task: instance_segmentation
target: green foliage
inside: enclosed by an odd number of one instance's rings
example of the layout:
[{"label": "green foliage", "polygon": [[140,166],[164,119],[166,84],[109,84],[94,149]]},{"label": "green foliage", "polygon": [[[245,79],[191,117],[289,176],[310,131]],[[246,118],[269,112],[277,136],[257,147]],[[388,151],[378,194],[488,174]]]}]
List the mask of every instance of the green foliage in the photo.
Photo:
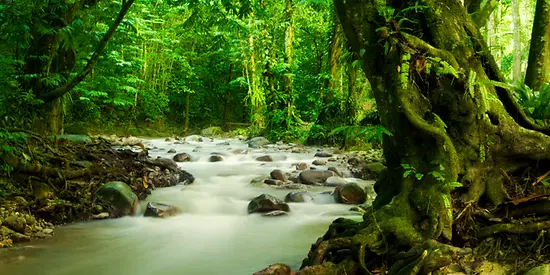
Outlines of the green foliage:
[{"label": "green foliage", "polygon": [[426,64],[426,70],[428,74],[432,70],[438,74],[445,75],[451,75],[455,77],[455,78],[459,78],[459,74],[457,70],[457,69],[452,66],[447,62],[438,57],[432,57],[428,56],[426,60],[432,61],[427,63]]},{"label": "green foliage", "polygon": [[512,92],[516,99],[527,115],[533,119],[537,123],[541,125],[546,125],[547,121],[550,117],[550,83],[546,83],[542,85],[539,91],[534,91],[522,82],[505,83],[494,81],[481,81],[480,83],[494,86],[506,89]]},{"label": "green foliage", "polygon": [[393,136],[385,127],[379,125],[374,126],[344,126],[338,127],[332,130],[329,134],[329,136],[333,136],[337,134],[343,134],[346,139],[355,139],[357,138],[362,139],[370,143],[374,142],[381,143],[383,139],[383,135]]}]

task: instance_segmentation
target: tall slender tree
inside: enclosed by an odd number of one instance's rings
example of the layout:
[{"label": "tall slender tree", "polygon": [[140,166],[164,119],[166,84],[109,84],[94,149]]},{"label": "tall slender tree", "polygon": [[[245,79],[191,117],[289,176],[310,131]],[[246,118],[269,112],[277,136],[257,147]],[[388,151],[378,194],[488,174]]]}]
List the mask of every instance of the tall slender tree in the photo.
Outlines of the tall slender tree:
[{"label": "tall slender tree", "polygon": [[539,90],[542,84],[550,82],[550,2],[545,0],[537,0],[532,32],[528,64],[525,79],[525,84],[535,90]]}]

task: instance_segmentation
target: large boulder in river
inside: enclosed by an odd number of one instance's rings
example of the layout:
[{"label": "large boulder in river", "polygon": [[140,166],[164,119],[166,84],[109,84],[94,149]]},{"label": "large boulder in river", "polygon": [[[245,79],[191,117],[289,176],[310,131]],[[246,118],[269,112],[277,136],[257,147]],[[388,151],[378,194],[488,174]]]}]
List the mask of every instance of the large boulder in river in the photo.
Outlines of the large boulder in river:
[{"label": "large boulder in river", "polygon": [[268,144],[270,144],[270,141],[263,137],[255,137],[248,141],[248,143],[249,147],[254,148],[259,148]]},{"label": "large boulder in river", "polygon": [[116,216],[131,215],[135,213],[138,203],[138,197],[134,194],[132,190],[126,183],[118,181],[114,181],[105,184],[101,186],[97,193],[97,198],[112,210]]},{"label": "large boulder in river", "polygon": [[314,200],[312,196],[307,192],[302,191],[300,192],[291,192],[286,195],[284,201],[287,202],[294,202],[298,203],[305,202],[313,202]]},{"label": "large boulder in river", "polygon": [[251,200],[247,208],[249,214],[254,213],[265,213],[277,210],[290,211],[288,204],[268,194],[263,194]]},{"label": "large boulder in river", "polygon": [[187,162],[191,161],[191,156],[189,154],[185,153],[179,153],[174,156],[173,159],[176,162]]},{"label": "large boulder in river", "polygon": [[173,206],[165,204],[153,202],[149,202],[147,205],[146,210],[144,214],[145,217],[153,217],[164,218],[177,215],[177,214],[181,213],[181,210]]},{"label": "large boulder in river", "polygon": [[327,180],[326,179],[332,176],[334,176],[334,172],[326,170],[305,170],[300,173],[298,178],[301,183],[306,184],[314,184],[323,183]]},{"label": "large boulder in river", "polygon": [[366,200],[366,193],[364,189],[356,183],[348,183],[341,186],[337,186],[333,194],[335,201],[339,203],[348,204],[363,204]]}]

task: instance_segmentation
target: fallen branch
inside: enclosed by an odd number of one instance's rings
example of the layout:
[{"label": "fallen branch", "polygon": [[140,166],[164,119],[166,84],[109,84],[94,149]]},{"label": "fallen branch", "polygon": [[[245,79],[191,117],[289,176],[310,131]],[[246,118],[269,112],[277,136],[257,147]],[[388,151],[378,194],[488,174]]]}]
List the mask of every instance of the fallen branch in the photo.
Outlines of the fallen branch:
[{"label": "fallen branch", "polygon": [[545,222],[540,222],[525,224],[511,224],[511,223],[491,225],[482,229],[478,232],[477,236],[481,238],[486,238],[493,235],[501,233],[523,234],[530,233],[534,233],[542,230],[546,230],[550,229],[550,221],[543,221]]}]

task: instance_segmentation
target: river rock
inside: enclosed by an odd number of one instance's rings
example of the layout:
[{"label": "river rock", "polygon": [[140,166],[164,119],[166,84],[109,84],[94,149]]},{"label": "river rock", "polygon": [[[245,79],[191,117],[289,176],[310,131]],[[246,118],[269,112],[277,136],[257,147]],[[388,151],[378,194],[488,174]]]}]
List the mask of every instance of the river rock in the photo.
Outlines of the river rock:
[{"label": "river rock", "polygon": [[288,178],[289,181],[293,183],[299,183],[299,180],[298,175],[294,174],[291,174]]},{"label": "river rock", "polygon": [[265,184],[270,185],[277,185],[277,186],[285,184],[283,183],[285,182],[280,180],[274,179],[265,179],[264,182]]},{"label": "river rock", "polygon": [[108,205],[115,213],[115,215],[130,215],[134,214],[138,205],[138,198],[132,191],[132,190],[126,183],[118,181],[114,181],[105,184],[101,186],[97,193],[97,198],[101,200],[103,203]]},{"label": "river rock", "polygon": [[313,202],[314,200],[312,196],[307,192],[302,191],[300,192],[291,192],[286,195],[284,201],[287,202],[293,202],[297,203],[306,202]]},{"label": "river rock", "polygon": [[170,138],[165,138],[165,142],[172,142],[172,139]]},{"label": "river rock", "polygon": [[252,148],[259,148],[264,146],[271,143],[270,142],[270,141],[263,137],[257,137],[250,139],[248,142],[248,146]]},{"label": "river rock", "polygon": [[13,230],[20,233],[25,233],[25,228],[27,224],[25,218],[24,218],[20,216],[12,215],[5,219],[4,224],[4,225]]},{"label": "river rock", "polygon": [[179,170],[177,163],[174,160],[166,158],[159,158],[155,159],[149,160],[146,162],[152,165],[167,169],[173,172],[178,172]]},{"label": "river rock", "polygon": [[92,218],[95,219],[107,219],[110,215],[109,213],[105,212],[101,212],[101,213],[94,215],[92,215]]},{"label": "river rock", "polygon": [[325,182],[326,179],[332,176],[334,176],[334,172],[326,170],[304,170],[306,171],[302,171],[299,175],[299,179],[301,183],[306,184],[314,184],[321,183]]},{"label": "river rock", "polygon": [[265,180],[265,178],[261,176],[260,176],[253,178],[250,182],[250,184],[263,184]]},{"label": "river rock", "polygon": [[254,273],[253,275],[291,275],[291,267],[285,264],[284,264],[276,263],[278,264],[273,264],[266,268],[260,271]]},{"label": "river rock", "polygon": [[219,136],[223,134],[223,132],[222,128],[217,126],[213,126],[213,127],[206,128],[202,130],[201,131],[201,135],[207,137],[212,137]]},{"label": "river rock", "polygon": [[268,194],[263,194],[251,200],[247,208],[249,214],[254,213],[265,213],[277,210],[290,211],[288,204]]},{"label": "river rock", "polygon": [[170,149],[166,152],[169,153],[175,153],[178,152],[174,149]]},{"label": "river rock", "polygon": [[222,142],[215,144],[218,146],[228,146],[231,144],[227,141],[223,142]]},{"label": "river rock", "polygon": [[328,162],[325,160],[321,160],[317,159],[313,161],[312,164],[315,165],[319,166],[326,165]]},{"label": "river rock", "polygon": [[276,189],[293,190],[301,190],[308,189],[311,187],[309,186],[304,184],[294,183],[286,183],[280,186],[277,186]]},{"label": "river rock", "polygon": [[184,138],[185,143],[186,142],[202,142],[204,141],[203,137],[202,137],[198,135],[191,135]]},{"label": "river rock", "polygon": [[191,184],[195,182],[195,179],[193,175],[188,172],[184,170],[180,170],[179,173],[179,178],[178,183],[181,184],[186,185]]},{"label": "river rock", "polygon": [[339,203],[348,204],[363,204],[366,200],[366,193],[364,189],[356,183],[348,183],[341,186],[336,187],[333,194],[335,201]]},{"label": "river rock", "polygon": [[248,150],[246,149],[236,149],[231,152],[234,154],[248,154]]},{"label": "river rock", "polygon": [[295,167],[296,167],[296,170],[305,170],[309,167],[308,164],[307,164],[303,162],[299,162],[301,163],[297,163]]},{"label": "river rock", "polygon": [[209,162],[216,162],[223,161],[223,157],[220,155],[211,155],[209,158]]},{"label": "river rock", "polygon": [[348,182],[346,180],[340,177],[336,176],[332,176],[332,177],[327,178],[325,182],[325,186],[334,187],[344,185]]},{"label": "river rock", "polygon": [[173,159],[176,162],[187,162],[191,161],[191,156],[189,154],[185,153],[179,153],[174,156]]},{"label": "river rock", "polygon": [[285,177],[284,173],[280,170],[278,169],[274,169],[270,174],[271,178],[274,179],[282,181],[285,181]]},{"label": "river rock", "polygon": [[173,206],[165,204],[153,202],[149,202],[147,205],[146,210],[144,214],[145,217],[153,217],[164,218],[177,215],[178,214],[182,212],[177,208]]},{"label": "river rock", "polygon": [[546,275],[550,274],[550,264],[545,264],[534,268],[525,273],[524,275]]},{"label": "river rock", "polygon": [[343,173],[339,171],[339,169],[335,167],[332,166],[327,169],[329,171],[335,172],[334,173],[340,177],[343,177]]},{"label": "river rock", "polygon": [[288,213],[289,212],[278,210],[274,210],[276,211],[272,211],[262,214],[262,216],[270,217],[279,216],[287,215]]},{"label": "river rock", "polygon": [[263,156],[258,157],[257,156],[256,161],[268,162],[272,162],[273,160],[273,158],[269,155],[265,155]]},{"label": "river rock", "polygon": [[315,157],[322,157],[329,158],[333,156],[333,154],[326,152],[317,152],[315,155]]}]

